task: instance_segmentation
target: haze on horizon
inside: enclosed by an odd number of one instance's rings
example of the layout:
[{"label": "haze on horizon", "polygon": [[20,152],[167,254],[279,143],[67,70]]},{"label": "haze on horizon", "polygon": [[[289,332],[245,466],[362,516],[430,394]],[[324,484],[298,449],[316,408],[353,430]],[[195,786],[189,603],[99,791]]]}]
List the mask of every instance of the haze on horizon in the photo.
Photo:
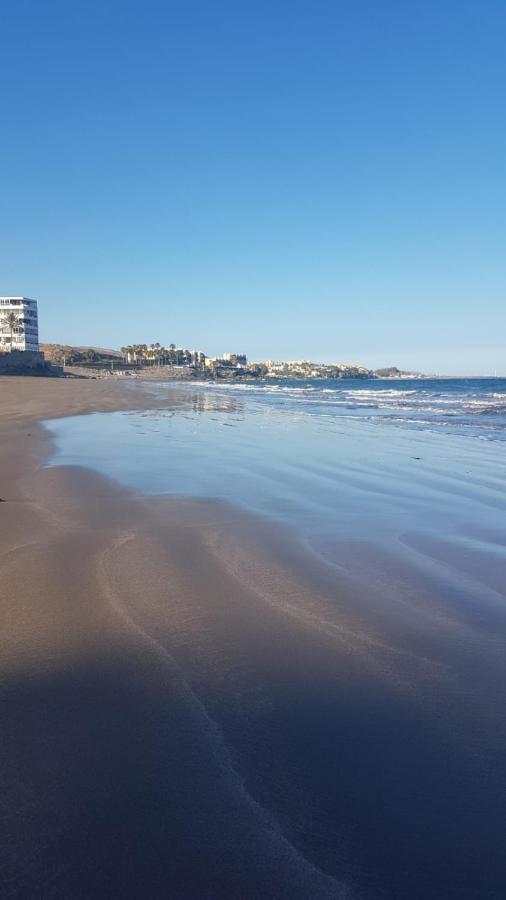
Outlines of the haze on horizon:
[{"label": "haze on horizon", "polygon": [[505,332],[506,66],[506,5],[498,0],[483,5],[469,0],[301,2],[144,2],[37,3],[21,0],[3,11],[3,66],[1,171],[0,294],[23,294],[40,300],[41,340],[116,347],[137,341],[176,343],[214,353],[245,351],[252,359],[305,357],[452,374],[506,374]]}]

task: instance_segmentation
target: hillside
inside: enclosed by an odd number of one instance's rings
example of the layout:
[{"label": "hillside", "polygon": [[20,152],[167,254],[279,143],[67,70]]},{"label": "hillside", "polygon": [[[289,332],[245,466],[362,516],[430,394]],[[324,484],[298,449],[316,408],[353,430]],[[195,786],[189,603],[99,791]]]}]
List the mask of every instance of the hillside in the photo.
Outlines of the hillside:
[{"label": "hillside", "polygon": [[46,360],[56,365],[62,365],[64,361],[66,365],[76,364],[84,362],[92,362],[106,360],[122,359],[122,354],[116,350],[86,346],[76,346],[57,344],[49,344],[40,344],[40,349],[44,354]]}]

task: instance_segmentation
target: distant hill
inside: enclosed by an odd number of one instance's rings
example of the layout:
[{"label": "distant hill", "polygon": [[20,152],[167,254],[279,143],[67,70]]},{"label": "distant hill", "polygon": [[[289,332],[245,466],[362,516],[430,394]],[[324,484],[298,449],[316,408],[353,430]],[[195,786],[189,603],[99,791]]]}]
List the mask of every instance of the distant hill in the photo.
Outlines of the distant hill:
[{"label": "distant hill", "polygon": [[120,351],[103,348],[87,346],[76,346],[56,344],[40,344],[40,349],[44,354],[46,360],[56,365],[62,365],[64,361],[66,365],[78,364],[85,362],[95,362],[118,359],[122,359],[122,355]]}]

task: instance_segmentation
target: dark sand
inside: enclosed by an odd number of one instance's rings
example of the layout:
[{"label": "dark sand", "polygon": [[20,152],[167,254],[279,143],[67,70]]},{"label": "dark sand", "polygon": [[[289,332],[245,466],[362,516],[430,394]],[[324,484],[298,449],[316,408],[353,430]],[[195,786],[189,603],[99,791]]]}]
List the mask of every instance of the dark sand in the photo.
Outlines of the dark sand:
[{"label": "dark sand", "polygon": [[[41,468],[50,440],[36,420],[81,412],[157,405],[145,387],[117,383],[3,378],[0,382],[0,557],[1,731],[0,872],[2,897],[365,898],[388,900],[498,900],[506,895],[506,864],[503,857],[504,793],[504,606],[481,613],[431,576],[423,579],[366,546],[342,547],[342,573],[305,552],[289,532],[217,502],[138,497],[85,469]],[[346,576],[346,561],[359,554],[364,578]],[[445,547],[424,547],[434,559]],[[403,589],[397,597],[390,588],[396,578]]]}]

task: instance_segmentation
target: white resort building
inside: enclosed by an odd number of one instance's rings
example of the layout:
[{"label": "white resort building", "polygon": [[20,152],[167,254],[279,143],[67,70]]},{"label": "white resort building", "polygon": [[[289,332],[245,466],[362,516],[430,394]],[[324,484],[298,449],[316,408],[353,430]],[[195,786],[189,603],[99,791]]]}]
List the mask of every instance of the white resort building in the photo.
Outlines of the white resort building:
[{"label": "white resort building", "polygon": [[0,352],[7,352],[12,350],[25,351],[39,351],[37,300],[21,297],[0,297]]}]

